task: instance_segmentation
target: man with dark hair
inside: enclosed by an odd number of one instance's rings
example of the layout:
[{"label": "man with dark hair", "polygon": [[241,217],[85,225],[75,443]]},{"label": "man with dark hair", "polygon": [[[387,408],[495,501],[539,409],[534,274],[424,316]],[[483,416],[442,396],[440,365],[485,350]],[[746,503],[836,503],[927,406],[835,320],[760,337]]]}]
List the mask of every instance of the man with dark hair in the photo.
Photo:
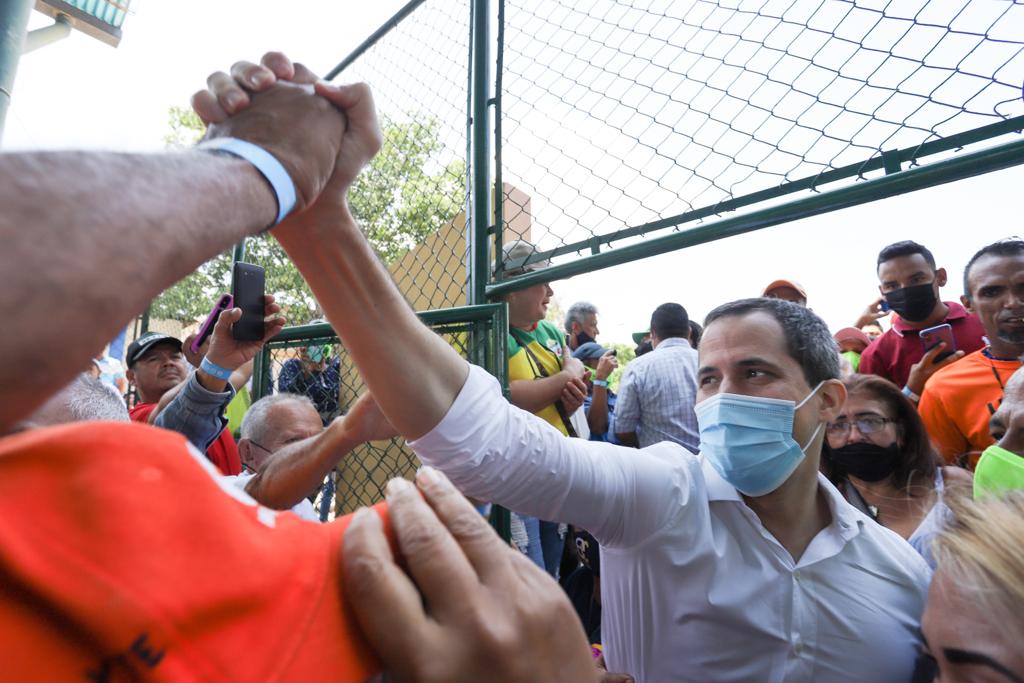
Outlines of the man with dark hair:
[{"label": "man with dark hair", "polygon": [[1021,365],[1021,357],[1024,352],[1024,240],[1014,238],[985,246],[972,257],[965,268],[963,305],[980,319],[989,345],[964,357],[961,361],[937,371],[927,383],[922,394],[919,411],[929,433],[938,450],[948,463],[957,463],[965,455],[969,456],[964,464],[973,469],[981,452],[994,442],[989,430],[989,420],[998,408],[1003,397],[1005,383]]},{"label": "man with dark hair", "polygon": [[[859,372],[881,376],[904,388],[904,393],[914,401],[919,401],[926,382],[938,369],[954,363],[965,355],[982,348],[984,330],[977,318],[956,302],[942,302],[939,297],[939,289],[947,283],[946,269],[936,267],[934,256],[927,248],[913,241],[902,241],[889,245],[880,251],[877,262],[877,272],[880,284],[879,290],[887,306],[896,313],[891,328],[867,347],[860,358]],[[926,352],[920,331],[943,324],[949,324],[957,347],[949,350],[943,344]]]},{"label": "man with dark hair", "polygon": [[568,346],[573,352],[583,344],[590,342],[596,342],[596,338],[600,333],[597,320],[598,310],[594,304],[586,301],[580,301],[571,305],[565,315],[564,326]]},{"label": "man with dark hair", "polygon": [[643,448],[662,441],[671,441],[679,444],[696,453],[699,441],[696,417],[693,410],[696,392],[697,353],[689,342],[691,328],[686,310],[678,303],[666,303],[658,307],[652,314],[650,325],[652,352],[634,360],[627,366],[620,382],[616,408],[616,438],[624,445]]}]

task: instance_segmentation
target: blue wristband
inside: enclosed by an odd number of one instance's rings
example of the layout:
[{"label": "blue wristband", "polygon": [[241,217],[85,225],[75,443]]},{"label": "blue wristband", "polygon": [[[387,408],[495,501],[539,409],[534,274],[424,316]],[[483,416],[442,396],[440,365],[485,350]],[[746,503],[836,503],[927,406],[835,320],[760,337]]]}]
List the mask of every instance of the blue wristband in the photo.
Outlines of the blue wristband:
[{"label": "blue wristband", "polygon": [[296,191],[294,183],[284,166],[270,153],[256,144],[236,138],[216,138],[200,143],[198,148],[205,151],[222,152],[242,158],[252,164],[270,184],[276,196],[278,207],[278,214],[274,226],[283,221],[294,208],[296,203]]},{"label": "blue wristband", "polygon": [[222,367],[210,361],[204,356],[200,364],[199,368],[208,374],[216,378],[226,382],[230,380],[233,371]]}]

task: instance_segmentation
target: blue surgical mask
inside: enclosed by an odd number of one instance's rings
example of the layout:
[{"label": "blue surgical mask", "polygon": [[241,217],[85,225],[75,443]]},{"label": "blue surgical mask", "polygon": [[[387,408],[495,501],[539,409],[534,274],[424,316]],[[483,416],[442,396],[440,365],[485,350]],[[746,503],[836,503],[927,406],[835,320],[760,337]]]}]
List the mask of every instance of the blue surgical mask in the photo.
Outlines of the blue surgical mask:
[{"label": "blue surgical mask", "polygon": [[825,382],[821,382],[798,404],[788,400],[722,393],[696,404],[695,409],[699,427],[701,453],[725,480],[744,495],[753,497],[765,495],[775,490],[789,478],[805,457],[805,450],[819,433],[824,423],[820,423],[806,444],[802,447],[794,440],[792,432],[795,412],[809,400]]}]

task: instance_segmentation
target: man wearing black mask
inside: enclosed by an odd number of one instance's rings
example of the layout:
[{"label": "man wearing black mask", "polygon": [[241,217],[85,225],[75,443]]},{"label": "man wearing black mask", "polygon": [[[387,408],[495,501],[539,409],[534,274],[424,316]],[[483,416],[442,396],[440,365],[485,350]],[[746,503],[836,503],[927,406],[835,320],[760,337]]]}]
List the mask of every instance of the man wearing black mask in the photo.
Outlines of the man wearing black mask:
[{"label": "man wearing black mask", "polygon": [[[928,379],[939,369],[984,346],[983,338],[984,329],[977,317],[969,313],[958,303],[941,301],[938,290],[947,283],[945,268],[937,268],[933,255],[927,248],[913,241],[902,241],[887,246],[878,254],[877,269],[881,293],[889,308],[896,313],[891,328],[869,346],[861,356],[859,373],[880,375],[903,389],[904,393],[916,403]],[[944,323],[950,325],[956,348],[936,347],[925,353],[925,345],[919,335],[921,331]]]}]

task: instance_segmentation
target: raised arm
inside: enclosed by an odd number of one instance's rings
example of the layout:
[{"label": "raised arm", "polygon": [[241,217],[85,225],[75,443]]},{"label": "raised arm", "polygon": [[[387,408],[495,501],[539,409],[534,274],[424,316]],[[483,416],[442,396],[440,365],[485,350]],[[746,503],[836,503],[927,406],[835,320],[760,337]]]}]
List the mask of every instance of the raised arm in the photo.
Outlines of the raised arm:
[{"label": "raised arm", "polygon": [[[354,177],[376,152],[381,140],[370,91],[364,84],[339,88],[317,83],[317,91],[344,109],[348,122],[339,163],[329,187],[310,210],[291,218],[273,231],[308,282],[382,410],[398,431],[409,439],[422,460],[445,470],[467,495],[496,502],[525,513],[577,523],[591,530],[600,540],[623,543],[659,529],[666,515],[679,513],[679,508],[665,503],[673,490],[688,490],[686,470],[675,466],[683,451],[661,458],[608,445],[569,439],[542,420],[510,405],[502,398],[495,381],[477,368],[475,382],[467,383],[470,367],[446,342],[420,323],[354,221],[344,198]],[[630,529],[621,527],[628,518]],[[458,396],[459,409],[452,408]]]},{"label": "raised arm", "polygon": [[[243,159],[197,151],[168,155],[140,155],[88,152],[9,153],[0,156],[0,308],[5,311],[7,332],[0,337],[0,434],[68,382],[115,333],[161,291],[243,237],[256,234],[272,224],[278,211],[275,196],[259,172]],[[332,168],[345,123],[335,108],[301,88],[281,84],[253,99],[249,110],[209,130],[209,137],[235,136],[260,144],[280,160],[296,183],[299,209],[317,196]],[[53,335],[54,320],[72,334]]]},{"label": "raised arm", "polygon": [[347,415],[337,418],[320,434],[283,447],[269,456],[263,468],[246,485],[246,492],[262,504],[275,509],[289,509],[298,503],[318,486],[346,455],[363,443],[391,438],[399,434],[387,420],[370,394],[364,394],[353,406]]}]

